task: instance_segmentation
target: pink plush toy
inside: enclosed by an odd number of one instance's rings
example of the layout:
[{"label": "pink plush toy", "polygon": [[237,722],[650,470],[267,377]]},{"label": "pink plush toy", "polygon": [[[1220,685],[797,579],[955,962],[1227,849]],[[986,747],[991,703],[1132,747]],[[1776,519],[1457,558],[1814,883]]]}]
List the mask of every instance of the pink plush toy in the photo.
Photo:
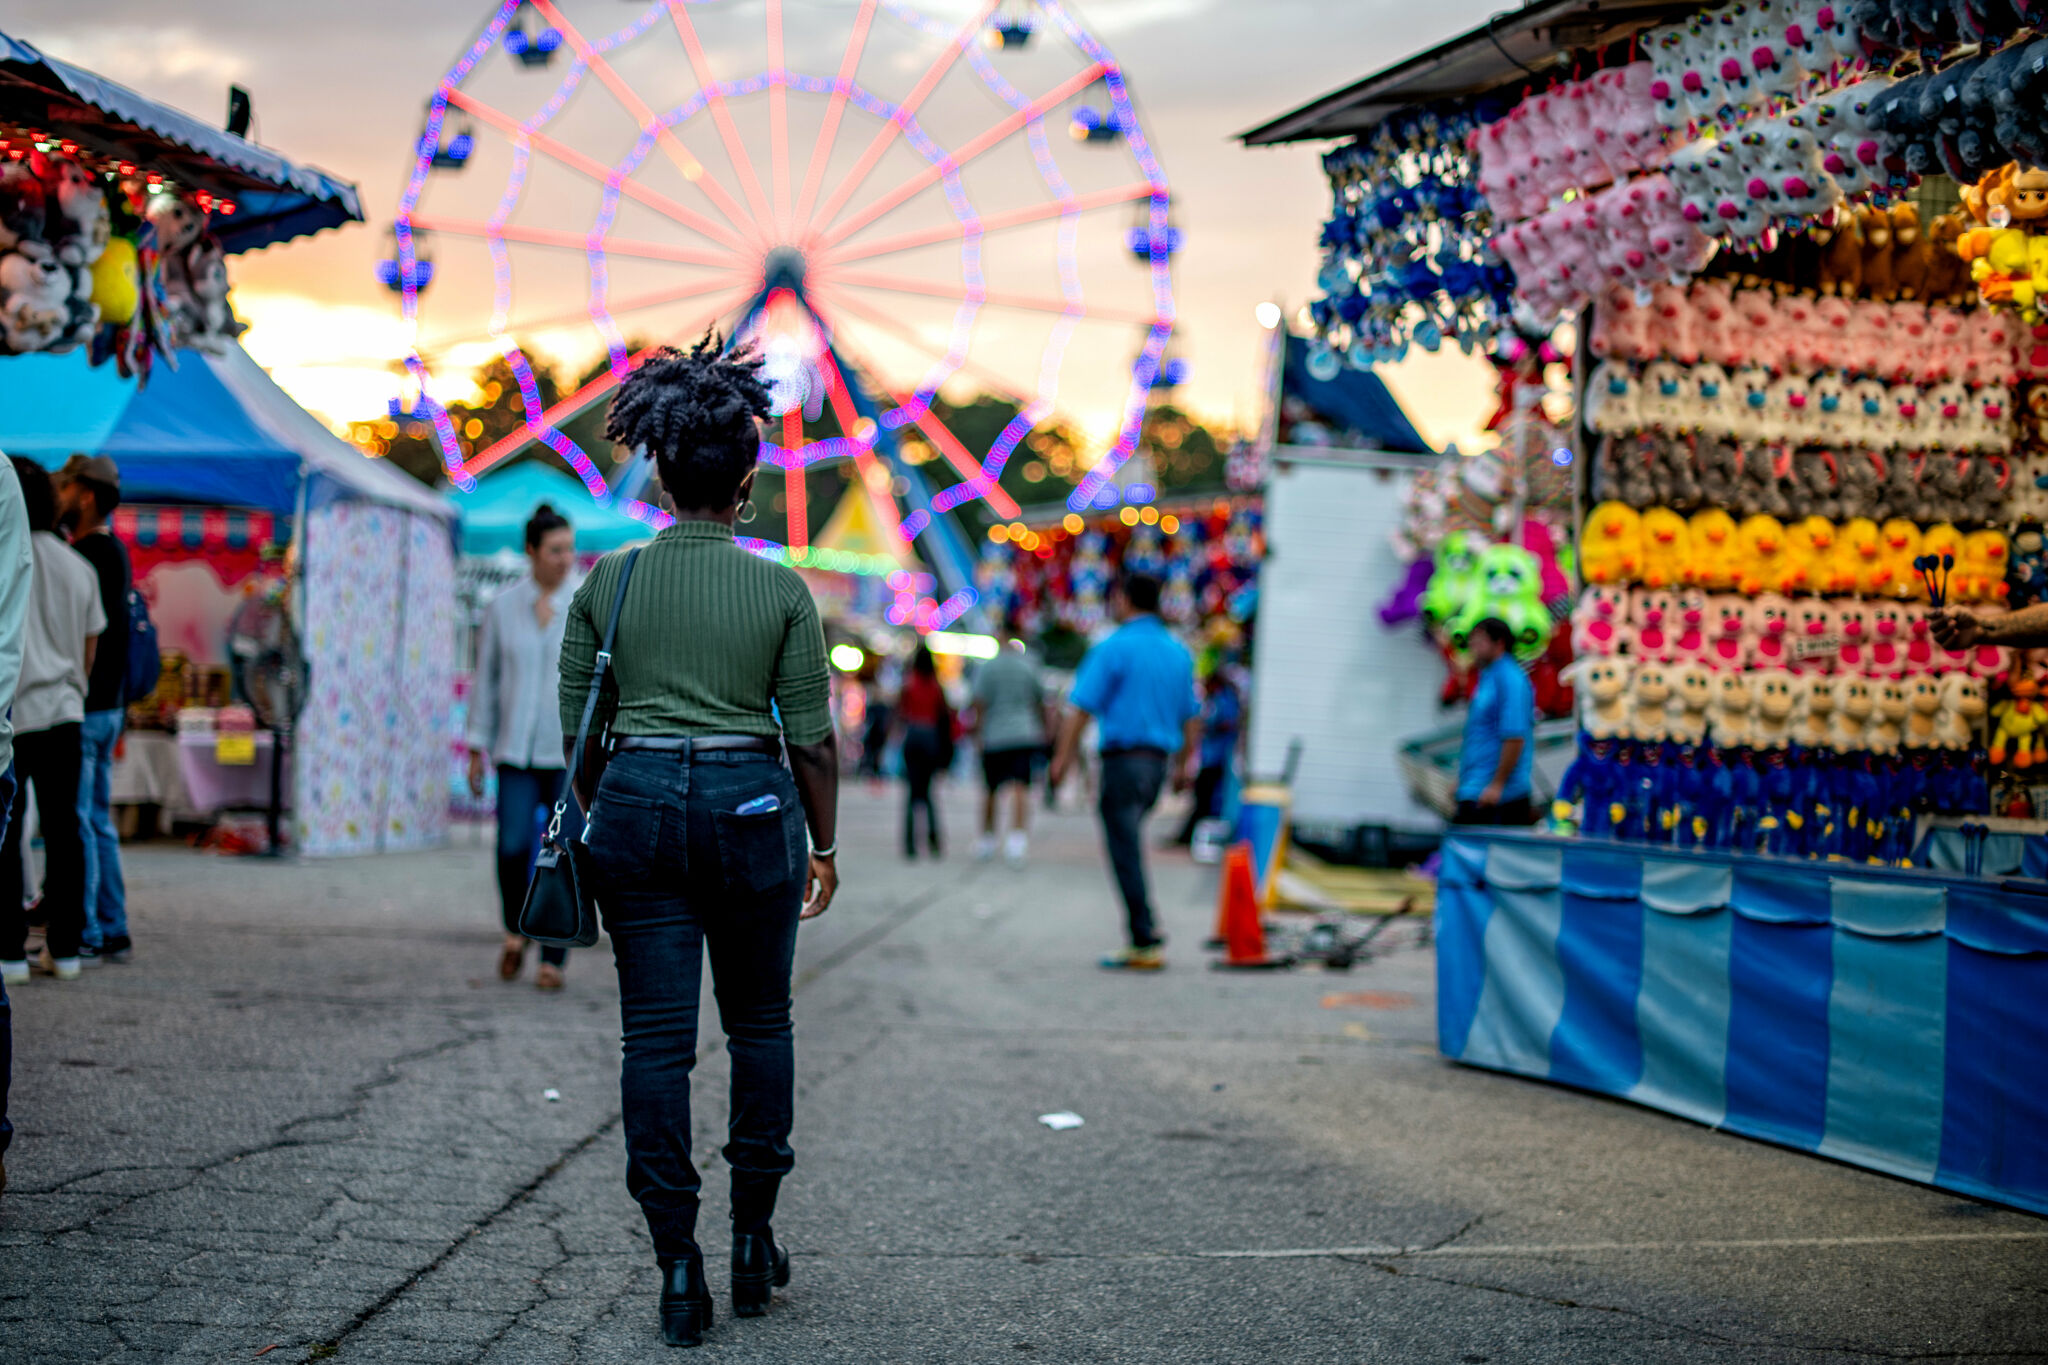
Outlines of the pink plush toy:
[{"label": "pink plush toy", "polygon": [[1791,657],[1788,638],[1791,626],[1791,602],[1781,595],[1767,592],[1750,599],[1747,610],[1751,663],[1752,667],[1784,669],[1790,667]]},{"label": "pink plush toy", "polygon": [[1655,350],[1660,343],[1664,354],[1684,365],[1695,365],[1700,359],[1700,345],[1695,329],[1695,316],[1685,290],[1667,280],[1653,286],[1648,325],[1654,333],[1646,339],[1653,353],[1642,358],[1654,358]]},{"label": "pink plush toy", "polygon": [[1569,598],[1572,587],[1559,566],[1559,556],[1555,533],[1546,522],[1533,515],[1524,517],[1521,532],[1521,546],[1536,557],[1540,570],[1540,591],[1543,602],[1556,602]]},{"label": "pink plush toy", "polygon": [[1802,597],[1794,601],[1791,608],[1791,668],[1799,673],[1824,673],[1832,671],[1837,659],[1837,650],[1832,646],[1836,621],[1834,609],[1821,598]]},{"label": "pink plush toy", "polygon": [[1705,655],[1707,662],[1718,670],[1739,670],[1747,667],[1751,656],[1751,642],[1747,633],[1749,625],[1748,599],[1736,594],[1717,594],[1709,599],[1706,619],[1708,632]]},{"label": "pink plush toy", "polygon": [[1701,359],[1725,367],[1741,364],[1737,354],[1739,339],[1734,319],[1734,308],[1731,289],[1724,280],[1704,280],[1694,282],[1690,295],[1695,337]]},{"label": "pink plush toy", "polygon": [[1918,376],[1922,381],[1931,383],[1964,378],[1968,369],[1964,333],[1965,315],[1957,309],[1941,305],[1927,307],[1928,343],[1922,355]]},{"label": "pink plush toy", "polygon": [[1674,594],[1669,591],[1657,589],[1638,589],[1632,594],[1630,620],[1636,631],[1636,653],[1642,658],[1667,663],[1677,657],[1677,638]]},{"label": "pink plush toy", "polygon": [[1903,675],[1907,668],[1906,653],[1908,630],[1906,619],[1908,608],[1902,603],[1885,600],[1872,600],[1861,607],[1868,622],[1869,643],[1865,655],[1864,671],[1873,676],[1894,677]]},{"label": "pink plush toy", "polygon": [[1902,675],[1926,674],[1937,671],[1938,653],[1931,635],[1931,628],[1926,608],[1910,604],[1903,607],[1907,626],[1907,640],[1904,652]]},{"label": "pink plush toy", "polygon": [[1888,376],[1896,380],[1909,380],[1927,373],[1932,360],[1933,334],[1925,305],[1908,299],[1889,304],[1889,330],[1890,342],[1885,358]]},{"label": "pink plush toy", "polygon": [[1681,663],[1702,664],[1707,661],[1709,604],[1707,594],[1696,588],[1683,588],[1672,594],[1675,626],[1674,658]]},{"label": "pink plush toy", "polygon": [[1572,614],[1572,649],[1577,658],[1629,655],[1635,653],[1635,630],[1628,620],[1630,590],[1617,585],[1589,585]]},{"label": "pink plush toy", "polygon": [[1836,659],[1836,670],[1843,673],[1858,674],[1868,671],[1870,664],[1870,610],[1858,599],[1846,598],[1835,603],[1836,628],[1840,641]]},{"label": "pink plush toy", "polygon": [[1852,304],[1852,317],[1841,362],[1845,368],[1863,375],[1878,375],[1889,372],[1887,362],[1891,316],[1888,304],[1875,300],[1859,300]]},{"label": "pink plush toy", "polygon": [[2018,320],[2009,310],[1980,308],[1964,316],[1962,344],[1966,381],[1977,384],[1991,383],[2012,384],[2017,376],[2015,356],[2018,339]]},{"label": "pink plush toy", "polygon": [[1738,332],[1746,363],[1758,365],[1772,371],[1784,369],[1787,333],[1778,314],[1775,295],[1768,289],[1740,289],[1733,296]]}]

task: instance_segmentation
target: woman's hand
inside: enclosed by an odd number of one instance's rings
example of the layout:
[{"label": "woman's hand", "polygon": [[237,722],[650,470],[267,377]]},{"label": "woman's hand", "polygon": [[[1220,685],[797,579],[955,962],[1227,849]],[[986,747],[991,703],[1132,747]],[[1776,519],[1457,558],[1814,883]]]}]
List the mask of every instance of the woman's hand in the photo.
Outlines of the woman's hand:
[{"label": "woman's hand", "polygon": [[820,916],[830,907],[838,885],[835,856],[819,856],[813,852],[809,861],[808,895],[800,914],[800,919],[807,920]]},{"label": "woman's hand", "polygon": [[480,798],[483,794],[486,770],[486,756],[481,750],[472,750],[469,755],[467,777],[472,796]]}]

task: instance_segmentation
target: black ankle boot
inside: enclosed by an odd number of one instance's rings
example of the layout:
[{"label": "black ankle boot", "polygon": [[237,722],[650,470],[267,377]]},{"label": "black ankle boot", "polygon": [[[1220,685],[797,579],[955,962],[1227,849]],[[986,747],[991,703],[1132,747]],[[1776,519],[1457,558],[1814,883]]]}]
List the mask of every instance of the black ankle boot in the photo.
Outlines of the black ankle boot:
[{"label": "black ankle boot", "polygon": [[734,1236],[731,1279],[734,1310],[738,1317],[755,1317],[765,1315],[768,1310],[772,1287],[785,1287],[791,1278],[788,1253],[773,1242],[772,1233],[750,1234],[736,1232]]},{"label": "black ankle boot", "polygon": [[668,1345],[676,1347],[695,1347],[701,1345],[705,1333],[712,1327],[714,1319],[711,1295],[705,1278],[701,1254],[664,1264],[660,1311],[663,1336]]}]

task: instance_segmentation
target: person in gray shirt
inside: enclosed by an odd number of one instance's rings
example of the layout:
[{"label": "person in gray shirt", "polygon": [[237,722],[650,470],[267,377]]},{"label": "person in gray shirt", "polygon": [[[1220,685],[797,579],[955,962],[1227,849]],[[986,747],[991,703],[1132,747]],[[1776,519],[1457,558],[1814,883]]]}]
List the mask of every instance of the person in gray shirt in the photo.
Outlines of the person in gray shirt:
[{"label": "person in gray shirt", "polygon": [[993,859],[998,847],[1000,793],[1006,786],[1012,789],[1012,827],[1002,849],[1011,865],[1022,865],[1028,851],[1028,822],[1034,767],[1043,756],[1047,740],[1046,701],[1041,670],[1012,623],[1005,631],[1005,643],[996,656],[983,664],[975,681],[976,731],[981,751],[985,790],[982,834],[975,849],[978,860]]}]

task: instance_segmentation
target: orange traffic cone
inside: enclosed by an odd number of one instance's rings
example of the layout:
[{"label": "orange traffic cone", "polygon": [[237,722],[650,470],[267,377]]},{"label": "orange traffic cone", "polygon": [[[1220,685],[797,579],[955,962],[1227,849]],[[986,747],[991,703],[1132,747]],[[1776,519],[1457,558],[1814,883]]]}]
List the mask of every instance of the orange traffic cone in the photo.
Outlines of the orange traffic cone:
[{"label": "orange traffic cone", "polygon": [[1267,952],[1253,867],[1253,850],[1249,842],[1243,842],[1230,847],[1226,856],[1219,898],[1218,931],[1226,949],[1224,959],[1212,965],[1222,969],[1269,969],[1291,966],[1291,959],[1270,957]]}]

